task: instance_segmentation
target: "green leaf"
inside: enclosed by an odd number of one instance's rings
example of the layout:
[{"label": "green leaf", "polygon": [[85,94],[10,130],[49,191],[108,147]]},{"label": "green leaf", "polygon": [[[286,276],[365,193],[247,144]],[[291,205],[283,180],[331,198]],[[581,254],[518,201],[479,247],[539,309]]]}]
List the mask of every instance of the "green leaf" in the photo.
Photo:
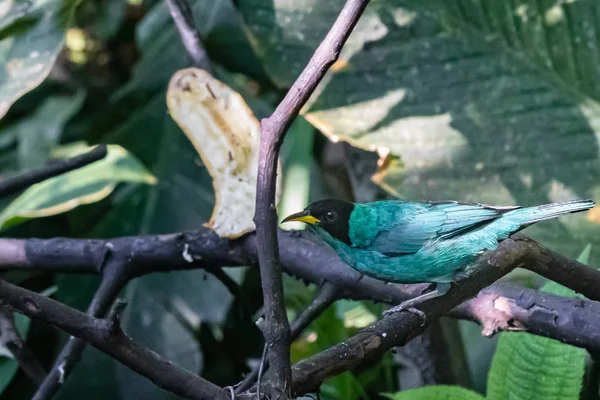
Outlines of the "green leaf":
[{"label": "green leaf", "polygon": [[368,309],[366,302],[342,299],[335,302],[335,305],[337,317],[342,319],[345,327],[348,328],[365,328],[377,321],[377,316]]},{"label": "green leaf", "polygon": [[435,386],[429,386],[400,392],[392,394],[385,394],[383,395],[393,400],[483,400],[484,397],[472,391],[457,386],[437,385]]},{"label": "green leaf", "polygon": [[117,33],[122,23],[124,18],[127,1],[123,0],[111,0],[109,1],[89,1],[83,2],[77,11],[76,17],[78,26],[82,27],[96,38],[107,40],[112,39]]},{"label": "green leaf", "polygon": [[85,92],[81,91],[73,96],[50,96],[32,113],[27,115],[16,123],[4,130],[3,134],[15,134],[18,139],[18,156],[21,169],[30,169],[43,167],[47,160],[52,150],[59,142],[66,124],[80,108],[85,97]]},{"label": "green leaf", "polygon": [[[282,220],[286,215],[288,215],[303,209],[308,203],[310,187],[310,171],[312,163],[314,128],[302,118],[298,118],[291,126],[283,145],[281,157],[284,161],[282,166],[283,170],[283,188],[281,200],[278,209],[278,214]],[[281,225],[281,228],[287,230],[300,230],[305,229],[305,224],[301,223],[293,222]]]},{"label": "green leaf", "polygon": [[[103,159],[81,168],[44,181],[29,188],[7,206],[0,214],[0,228],[4,229],[30,219],[54,215],[68,211],[80,205],[96,202],[110,195],[119,182],[131,182],[153,184],[156,180],[135,157],[130,154],[123,148],[117,145],[108,145],[108,155]],[[83,151],[90,151],[90,147]],[[74,156],[82,152],[78,151]]]},{"label": "green leaf", "polygon": [[[0,348],[0,394],[5,390],[15,376],[18,369],[18,364],[7,349]],[[16,327],[22,338],[26,338],[27,334],[29,330],[30,322],[29,318],[20,314],[14,313]]]},{"label": "green leaf", "polygon": [[590,245],[592,244],[588,244],[581,253],[577,259],[577,261],[584,264],[588,264],[589,262],[590,255],[592,246]]},{"label": "green leaf", "polygon": [[[133,77],[125,86],[114,95],[115,100],[137,91],[153,91],[165,88],[174,71],[191,66],[191,61],[180,39],[179,34],[164,2],[158,2],[136,28],[136,41],[142,52],[141,58],[135,67]],[[213,55],[225,66],[233,70],[241,70],[247,74],[260,76],[262,72],[258,61],[246,39],[241,26],[241,22],[230,0],[219,0],[210,2],[200,1],[193,2],[192,9],[194,19],[199,22],[197,26],[203,38],[203,42],[211,59]]]},{"label": "green leaf", "polygon": [[[509,205],[531,205],[587,197],[600,201],[600,167],[598,139],[600,135],[600,78],[598,40],[600,5],[594,0],[568,2],[542,1],[535,2],[434,0],[420,1],[382,0],[370,3],[334,66],[303,111],[306,119],[331,138],[346,140],[365,149],[389,149],[396,158],[376,176],[378,183],[391,192],[412,200],[440,200],[451,199]],[[289,86],[298,75],[342,8],[343,0],[321,2],[298,0],[292,8],[287,0],[246,0],[238,5],[252,35],[252,43],[274,81],[283,88]],[[528,229],[528,234],[561,253],[573,256],[584,243],[600,243],[596,225],[579,215],[538,224]]]},{"label": "green leaf", "polygon": [[78,4],[78,0],[33,0],[29,1],[4,1],[1,7],[0,20],[0,118],[4,116],[12,104],[19,98],[36,87],[45,79],[53,65],[56,58],[63,46],[66,30],[71,21],[74,8]]},{"label": "green leaf", "polygon": [[[521,399],[534,400],[578,400],[583,383],[583,378],[585,367],[585,350],[550,339],[526,333],[501,333],[488,378],[488,389],[487,396],[488,400],[517,400]],[[575,297],[576,293],[572,290],[549,280],[541,290],[557,295],[568,297]],[[588,261],[590,246],[588,245],[581,254],[579,258],[580,262]]]}]

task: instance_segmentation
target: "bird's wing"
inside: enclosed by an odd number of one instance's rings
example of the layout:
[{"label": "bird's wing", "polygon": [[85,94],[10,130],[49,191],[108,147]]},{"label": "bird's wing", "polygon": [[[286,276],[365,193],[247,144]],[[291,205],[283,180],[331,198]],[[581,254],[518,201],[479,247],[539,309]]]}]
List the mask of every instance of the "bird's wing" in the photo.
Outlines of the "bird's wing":
[{"label": "bird's wing", "polygon": [[389,225],[380,231],[370,245],[370,249],[389,256],[414,253],[418,251],[430,240],[447,239],[461,233],[476,228],[497,218],[504,212],[514,209],[519,207],[496,207],[479,204],[467,204],[451,201],[453,202],[435,202],[425,203],[420,210]]}]

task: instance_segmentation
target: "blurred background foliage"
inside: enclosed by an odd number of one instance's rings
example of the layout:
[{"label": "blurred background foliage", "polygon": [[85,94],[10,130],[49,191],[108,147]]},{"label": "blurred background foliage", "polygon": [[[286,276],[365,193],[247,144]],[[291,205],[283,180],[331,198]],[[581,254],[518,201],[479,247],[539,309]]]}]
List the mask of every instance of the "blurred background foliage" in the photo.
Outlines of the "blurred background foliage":
[{"label": "blurred background foliage", "polygon": [[[335,65],[291,129],[282,148],[284,186],[280,215],[297,210],[310,201],[327,196],[366,201],[394,196],[414,200],[456,199],[507,205],[527,205],[589,197],[600,201],[600,4],[594,0],[427,0],[421,1],[373,0]],[[211,179],[191,144],[166,112],[165,95],[169,78],[177,70],[192,65],[164,3],[156,0],[5,0],[0,6],[0,176],[5,178],[99,143],[111,144],[120,152],[84,174],[64,177],[1,202],[0,227],[6,237],[105,237],[190,230],[209,220],[214,200]],[[124,294],[130,302],[122,323],[128,335],[176,363],[224,386],[236,383],[261,358],[261,335],[250,319],[263,305],[257,268],[225,269],[241,286],[246,299],[234,298],[218,280],[203,270],[146,276],[129,283]],[[193,14],[217,77],[240,93],[259,119],[269,114],[302,69],[340,10],[343,0],[191,0]],[[174,397],[90,347],[57,399],[168,399]],[[349,400],[375,398],[381,393],[419,386],[424,380],[410,371],[416,366],[401,352],[325,383],[320,398]],[[382,307],[366,302],[340,301],[320,316],[292,346],[294,362],[339,342],[373,321]],[[589,264],[600,265],[600,210],[534,226],[526,232],[548,247],[575,258],[587,244],[592,244]],[[446,347],[463,348],[468,375],[461,383],[484,395],[496,339],[483,339],[476,325],[446,321],[455,327],[444,338]],[[97,287],[98,277],[37,274],[4,273],[4,278],[39,291],[50,290],[54,298],[84,310]],[[24,318],[17,320],[35,352],[48,368],[67,337]],[[0,389],[4,399],[28,399],[35,389],[9,356],[0,354]],[[286,277],[286,303],[291,319],[310,304],[317,289]],[[536,277],[519,270],[507,277],[535,288],[543,283]],[[66,207],[66,199],[78,199],[79,207]]]}]

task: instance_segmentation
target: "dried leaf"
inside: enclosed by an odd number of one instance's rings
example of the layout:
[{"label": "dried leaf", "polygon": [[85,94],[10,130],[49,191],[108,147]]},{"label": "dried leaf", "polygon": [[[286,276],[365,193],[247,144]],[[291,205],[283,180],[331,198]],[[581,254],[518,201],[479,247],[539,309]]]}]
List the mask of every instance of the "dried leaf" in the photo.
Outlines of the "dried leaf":
[{"label": "dried leaf", "polygon": [[[213,178],[213,185],[215,192],[215,204],[211,218],[206,226],[214,230],[222,237],[235,238],[255,229],[253,219],[254,214],[260,131],[260,125],[242,97],[238,93],[203,70],[194,68],[180,70],[174,74],[170,82],[167,94],[167,104],[172,117],[189,138]],[[280,199],[280,184],[278,180],[276,202]]]}]

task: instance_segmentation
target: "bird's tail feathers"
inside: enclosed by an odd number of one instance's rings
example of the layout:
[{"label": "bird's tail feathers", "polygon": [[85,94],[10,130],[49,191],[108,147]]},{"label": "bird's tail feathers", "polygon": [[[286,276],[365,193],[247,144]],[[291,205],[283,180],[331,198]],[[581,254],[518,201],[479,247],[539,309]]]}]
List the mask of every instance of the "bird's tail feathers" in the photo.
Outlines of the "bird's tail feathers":
[{"label": "bird's tail feathers", "polygon": [[595,202],[589,199],[587,200],[575,200],[566,202],[546,204],[539,206],[523,208],[508,212],[503,215],[503,218],[508,218],[517,222],[523,227],[540,221],[551,219],[567,214],[580,212],[588,210],[595,206]]}]

